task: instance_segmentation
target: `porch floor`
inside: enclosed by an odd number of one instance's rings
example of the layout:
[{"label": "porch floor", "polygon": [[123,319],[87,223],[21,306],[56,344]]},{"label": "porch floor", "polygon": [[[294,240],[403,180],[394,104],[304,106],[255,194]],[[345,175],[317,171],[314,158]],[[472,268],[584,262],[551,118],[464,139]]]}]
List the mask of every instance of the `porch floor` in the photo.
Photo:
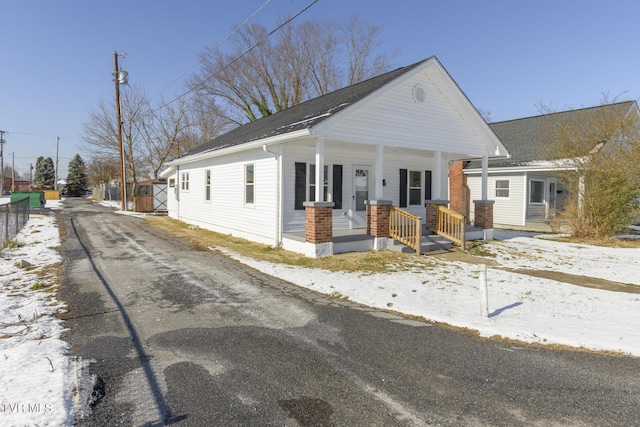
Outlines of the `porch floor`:
[{"label": "porch floor", "polygon": [[[333,230],[333,236],[332,241],[335,243],[340,243],[356,241],[363,240],[372,240],[374,237],[366,233],[366,228],[358,228],[356,229],[349,229]],[[305,242],[306,238],[305,231],[298,231],[294,232],[284,232],[282,237],[301,242]]]}]

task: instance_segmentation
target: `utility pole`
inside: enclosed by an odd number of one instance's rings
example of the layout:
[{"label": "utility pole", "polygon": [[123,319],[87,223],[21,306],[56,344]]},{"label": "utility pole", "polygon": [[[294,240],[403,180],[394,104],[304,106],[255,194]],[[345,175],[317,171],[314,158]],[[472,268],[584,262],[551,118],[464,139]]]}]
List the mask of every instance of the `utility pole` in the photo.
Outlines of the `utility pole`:
[{"label": "utility pole", "polygon": [[122,203],[121,208],[123,211],[127,211],[126,192],[125,169],[125,163],[123,146],[122,127],[121,109],[120,100],[120,93],[119,89],[120,83],[120,78],[118,66],[118,54],[115,50],[113,53],[114,57],[114,70],[115,94],[116,109],[118,126],[118,136],[120,159],[120,177],[121,183],[120,194]]},{"label": "utility pole", "polygon": [[3,148],[5,141],[3,138],[5,131],[1,130],[0,131],[0,196],[4,195],[4,173],[3,152]]},{"label": "utility pole", "polygon": [[11,191],[12,193],[15,192],[15,158],[13,150],[12,152],[12,167],[11,186]]},{"label": "utility pole", "polygon": [[54,186],[54,190],[58,191],[58,159],[59,149],[58,151],[59,145],[59,136],[57,136],[56,139],[56,156],[55,171]]}]

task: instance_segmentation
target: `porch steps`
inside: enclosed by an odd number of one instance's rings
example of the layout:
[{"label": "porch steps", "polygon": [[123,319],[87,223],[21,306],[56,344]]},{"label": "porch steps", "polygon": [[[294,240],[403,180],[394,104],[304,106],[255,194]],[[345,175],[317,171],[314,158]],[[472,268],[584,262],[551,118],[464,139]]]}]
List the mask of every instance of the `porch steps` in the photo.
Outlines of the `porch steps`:
[{"label": "porch steps", "polygon": [[[436,234],[431,234],[425,235],[423,234],[421,242],[421,252],[447,251],[450,250],[452,246],[452,242],[445,238]],[[394,239],[389,239],[389,243],[387,249],[393,251],[405,253],[414,253],[415,250]]]},{"label": "porch steps", "polygon": [[[451,241],[444,237],[427,230],[426,225],[423,230],[422,243],[421,248],[422,252],[447,251],[451,249],[453,245]],[[465,241],[481,240],[484,239],[484,233],[482,227],[476,227],[468,224],[465,229]],[[413,249],[394,239],[389,239],[388,249],[394,251],[405,253],[410,253],[415,252]]]}]

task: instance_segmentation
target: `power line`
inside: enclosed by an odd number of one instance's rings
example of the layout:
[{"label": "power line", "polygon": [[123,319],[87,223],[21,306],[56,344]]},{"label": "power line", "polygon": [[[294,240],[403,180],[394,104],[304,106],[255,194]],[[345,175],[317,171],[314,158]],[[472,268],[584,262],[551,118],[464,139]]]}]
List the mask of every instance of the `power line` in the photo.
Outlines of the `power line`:
[{"label": "power line", "polygon": [[155,112],[169,105],[192,92],[205,83],[213,78],[248,54],[272,35],[287,25],[319,1],[318,0],[314,0],[306,6],[295,15],[284,22],[271,31],[260,40],[222,68],[188,90],[170,101],[153,110]]},{"label": "power line", "polygon": [[206,54],[204,54],[194,63],[188,68],[179,76],[159,91],[158,94],[162,93],[164,91],[181,79],[203,61],[207,54],[211,53],[218,48],[230,38],[261,11],[272,1],[268,0],[257,9],[239,25],[236,27],[226,36],[214,47],[207,50]]}]

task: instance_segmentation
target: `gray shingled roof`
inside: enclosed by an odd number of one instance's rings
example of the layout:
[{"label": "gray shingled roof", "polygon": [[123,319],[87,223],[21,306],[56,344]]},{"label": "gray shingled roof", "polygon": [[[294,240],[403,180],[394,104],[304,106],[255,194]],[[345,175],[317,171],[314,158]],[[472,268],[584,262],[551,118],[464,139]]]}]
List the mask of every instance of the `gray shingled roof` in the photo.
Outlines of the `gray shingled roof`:
[{"label": "gray shingled roof", "polygon": [[347,107],[354,104],[383,86],[428,60],[429,58],[407,66],[403,67],[359,83],[343,88],[276,113],[245,124],[215,138],[187,152],[183,157],[205,152],[221,149],[254,141],[265,138],[284,134],[304,129],[310,128]]},{"label": "gray shingled roof", "polygon": [[[489,159],[489,167],[506,167],[523,166],[530,162],[543,159],[543,140],[558,122],[562,121],[583,120],[588,120],[589,115],[601,114],[603,108],[615,108],[617,114],[626,114],[632,107],[634,100],[607,105],[573,110],[499,122],[489,124],[496,135],[510,152],[511,158]],[[481,167],[481,161],[471,161],[466,168],[473,169]]]}]

